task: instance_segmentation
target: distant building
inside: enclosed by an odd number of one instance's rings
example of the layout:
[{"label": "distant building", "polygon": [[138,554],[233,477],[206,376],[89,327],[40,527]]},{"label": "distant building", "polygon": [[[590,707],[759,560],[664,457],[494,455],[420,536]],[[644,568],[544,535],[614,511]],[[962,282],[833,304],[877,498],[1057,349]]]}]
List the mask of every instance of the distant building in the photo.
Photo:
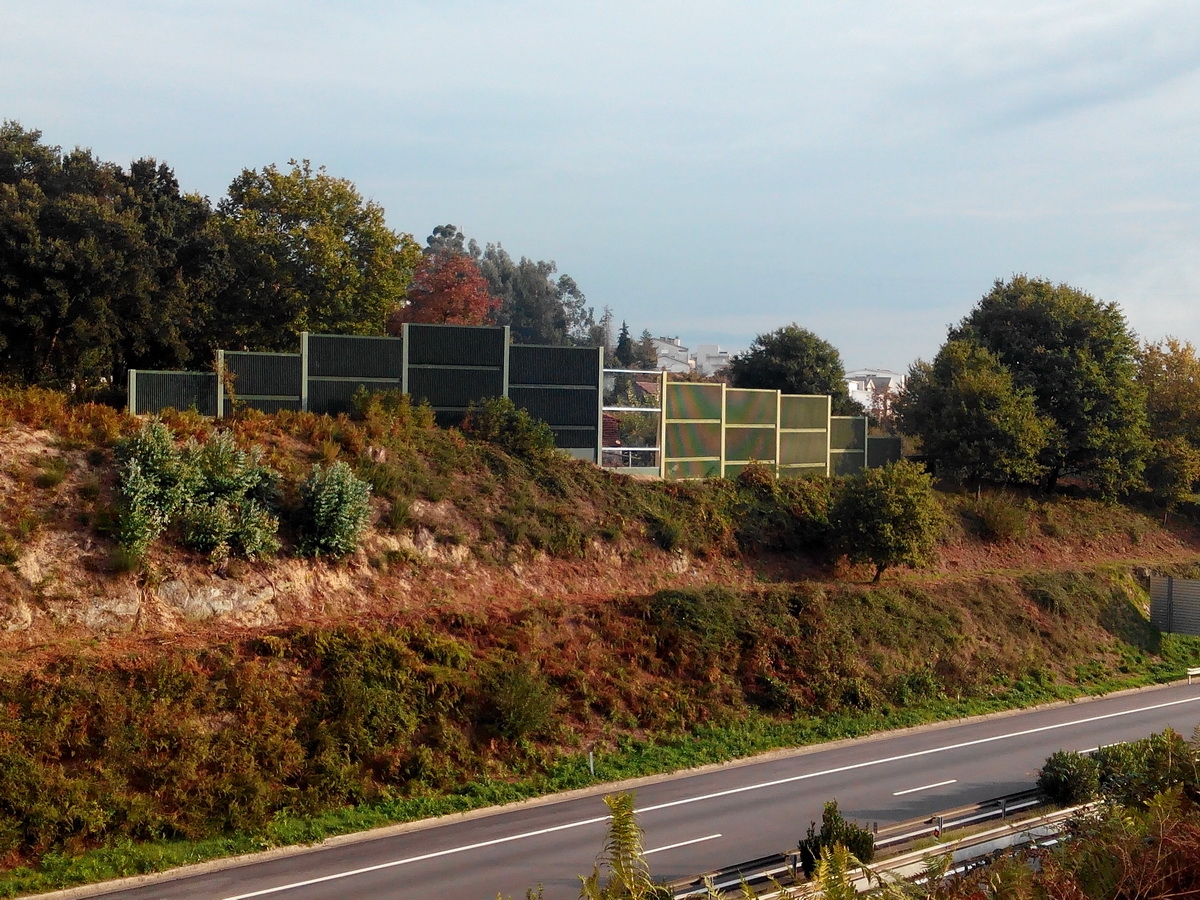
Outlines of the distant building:
[{"label": "distant building", "polygon": [[694,366],[696,371],[703,376],[711,376],[727,366],[730,359],[729,351],[720,349],[719,345],[711,344],[701,344],[696,349],[694,359]]},{"label": "distant building", "polygon": [[694,363],[689,354],[689,349],[683,345],[678,337],[656,337],[652,339],[658,357],[658,368],[674,374],[688,374],[694,369]]},{"label": "distant building", "polygon": [[904,375],[885,369],[861,369],[845,373],[845,379],[851,399],[861,404],[866,410],[871,411],[881,404],[886,408],[890,408],[890,401],[902,390],[905,380]]}]

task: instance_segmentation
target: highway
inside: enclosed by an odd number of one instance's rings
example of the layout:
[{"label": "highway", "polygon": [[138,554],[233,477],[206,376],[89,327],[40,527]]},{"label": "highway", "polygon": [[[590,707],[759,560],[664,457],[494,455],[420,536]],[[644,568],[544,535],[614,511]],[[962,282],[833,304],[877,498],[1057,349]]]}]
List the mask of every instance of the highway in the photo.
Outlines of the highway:
[{"label": "highway", "polygon": [[[884,825],[1030,787],[1043,760],[1057,749],[1083,750],[1142,737],[1171,725],[1187,738],[1200,721],[1200,685],[1179,684],[1019,713],[968,720],[787,753],[693,773],[641,781],[635,792],[653,874],[666,879],[689,875],[794,847],[826,801],[835,797],[847,818]],[[518,806],[440,823],[436,820],[380,837],[350,841],[209,872],[128,886],[74,890],[58,896],[100,896],[133,900],[366,900],[370,898],[440,898],[492,900],[499,894],[523,897],[525,888],[543,884],[547,900],[575,900],[579,890],[578,874],[589,873],[604,840],[606,808],[599,788],[594,794],[556,802]]]}]

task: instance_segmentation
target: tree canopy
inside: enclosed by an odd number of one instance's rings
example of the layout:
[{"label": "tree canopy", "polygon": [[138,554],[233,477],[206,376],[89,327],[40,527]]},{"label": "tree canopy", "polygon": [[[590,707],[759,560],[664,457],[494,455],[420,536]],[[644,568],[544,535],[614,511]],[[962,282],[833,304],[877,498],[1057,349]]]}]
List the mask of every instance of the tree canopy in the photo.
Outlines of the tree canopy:
[{"label": "tree canopy", "polygon": [[924,566],[933,560],[945,517],[933,489],[931,477],[918,465],[902,460],[882,468],[867,469],[847,479],[834,505],[831,520],[840,550],[853,562],[872,563],[875,567],[874,581],[878,582],[885,570],[899,565]]},{"label": "tree canopy", "polygon": [[895,405],[903,430],[921,437],[922,449],[931,468],[940,475],[976,483],[1036,482],[1045,472],[1039,459],[1048,441],[1053,425],[1039,414],[1032,391],[1015,385],[1012,375],[989,350],[964,341],[949,341],[943,346],[932,364],[919,361],[911,367],[904,391]]},{"label": "tree canopy", "polygon": [[728,369],[731,386],[742,388],[776,389],[789,394],[822,394],[831,396],[833,413],[837,415],[863,415],[863,409],[850,398],[845,378],[844,367],[839,353],[835,347],[812,332],[794,323],[769,333],[758,335],[746,351],[731,358]]},{"label": "tree canopy", "polygon": [[1032,392],[1040,416],[1054,424],[1038,460],[1046,471],[1045,485],[1050,488],[1064,475],[1077,476],[1107,496],[1115,496],[1139,486],[1148,448],[1145,394],[1136,377],[1137,342],[1117,305],[1100,301],[1077,288],[1021,275],[1006,282],[997,280],[993,288],[949,335],[949,341],[960,341],[989,351],[1011,375],[1014,387]]},{"label": "tree canopy", "polygon": [[221,229],[228,243],[239,277],[221,294],[219,339],[226,345],[260,349],[291,349],[300,331],[352,334],[382,334],[389,314],[402,305],[421,254],[415,239],[387,228],[382,207],[372,201],[365,201],[351,182],[329,175],[323,167],[313,169],[309,161],[290,161],[289,172],[270,165],[258,170],[246,169],[235,179],[218,207]]},{"label": "tree canopy", "polygon": [[491,295],[488,284],[475,261],[468,254],[446,250],[426,254],[418,265],[404,305],[389,317],[388,330],[395,335],[404,321],[437,324],[480,325],[491,324],[500,301]]},{"label": "tree canopy", "polygon": [[171,169],[150,159],[136,161],[128,172],[81,149],[65,153],[42,143],[40,131],[27,131],[13,121],[0,126],[0,332],[0,370],[23,381],[63,387],[120,383],[128,367],[180,367],[193,359],[190,344],[203,317],[195,315],[227,275],[222,249],[210,230],[211,210],[203,197],[181,194]]}]

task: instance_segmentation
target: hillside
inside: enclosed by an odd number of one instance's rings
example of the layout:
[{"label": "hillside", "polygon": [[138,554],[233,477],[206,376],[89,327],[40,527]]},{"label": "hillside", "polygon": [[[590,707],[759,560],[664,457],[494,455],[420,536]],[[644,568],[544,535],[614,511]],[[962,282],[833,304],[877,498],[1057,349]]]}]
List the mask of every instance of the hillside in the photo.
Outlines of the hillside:
[{"label": "hillside", "polygon": [[[0,395],[0,524],[5,565],[0,572],[0,853],[9,867],[33,864],[55,850],[53,872],[16,874],[9,886],[67,883],[89,876],[61,860],[125,839],[156,851],[105,851],[109,873],[171,863],[162,843],[222,838],[216,849],[186,851],[189,858],[588,784],[582,753],[595,746],[603,778],[713,761],[777,746],[1174,677],[1200,659],[1200,642],[1154,633],[1146,620],[1145,570],[1190,574],[1200,570],[1200,536],[1191,523],[1083,498],[940,495],[949,520],[935,568],[887,572],[881,584],[829,554],[822,532],[827,482],[772,483],[753,476],[734,482],[667,484],[632,480],[561,458],[529,456],[422,424],[418,416],[375,409],[359,421],[295,414],[239,416],[229,424],[240,444],[260,447],[279,480],[280,555],[253,562],[181,550],[168,532],[139,563],[119,551],[111,536],[116,518],[113,446],[141,424],[102,406],[70,407],[61,395],[27,390]],[[360,549],[337,563],[295,557],[297,488],[314,464],[344,460],[373,485],[372,523]],[[180,437],[206,437],[214,423],[182,413],[166,420]]]}]

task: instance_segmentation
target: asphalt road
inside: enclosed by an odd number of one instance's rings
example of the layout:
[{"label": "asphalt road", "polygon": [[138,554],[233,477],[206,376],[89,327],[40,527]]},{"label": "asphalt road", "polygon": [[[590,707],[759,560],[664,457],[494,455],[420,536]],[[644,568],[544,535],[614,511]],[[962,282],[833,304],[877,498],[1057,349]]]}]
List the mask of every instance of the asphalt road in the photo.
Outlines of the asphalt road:
[{"label": "asphalt road", "polygon": [[[1177,685],[1011,715],[974,720],[789,754],[639,785],[635,794],[654,876],[678,878],[792,848],[828,799],[836,798],[846,817],[882,826],[1030,787],[1043,759],[1057,749],[1081,750],[1146,736],[1169,725],[1188,737],[1200,721],[1200,686]],[[127,900],[217,900],[366,900],[370,898],[449,898],[453,900],[494,900],[498,893],[522,898],[527,887],[543,885],[547,900],[578,898],[578,874],[589,872],[604,839],[606,809],[599,793],[560,802],[500,810],[493,814],[443,823],[432,822],[405,832],[126,889],[90,894]]]}]

